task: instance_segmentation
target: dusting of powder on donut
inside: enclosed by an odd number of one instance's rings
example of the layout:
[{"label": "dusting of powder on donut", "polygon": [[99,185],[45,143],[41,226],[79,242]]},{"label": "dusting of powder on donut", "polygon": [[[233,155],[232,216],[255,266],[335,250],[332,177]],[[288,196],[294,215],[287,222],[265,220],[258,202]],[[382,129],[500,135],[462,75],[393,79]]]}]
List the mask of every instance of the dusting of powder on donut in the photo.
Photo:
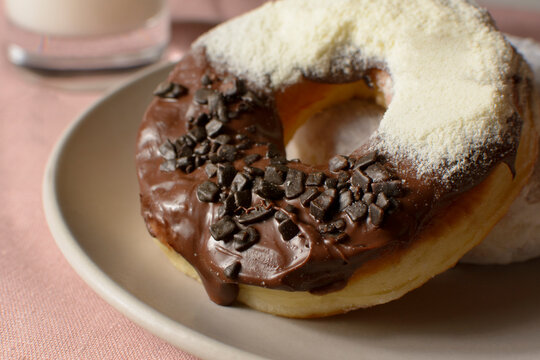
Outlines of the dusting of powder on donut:
[{"label": "dusting of powder on donut", "polygon": [[421,0],[413,1],[391,0],[286,0],[269,3],[247,15],[223,24],[200,38],[195,45],[205,47],[208,58],[216,64],[225,64],[232,73],[244,77],[257,86],[278,89],[294,83],[307,73],[323,78],[340,59],[360,58],[356,66],[368,68],[381,63],[392,76],[394,87],[392,101],[383,117],[376,135],[382,140],[379,150],[397,154],[413,161],[418,174],[426,174],[444,168],[445,176],[450,176],[470,163],[475,150],[485,146],[502,144],[510,125],[507,121],[516,112],[512,99],[512,88],[507,83],[516,55],[501,34],[497,32],[487,13],[468,1],[456,0]]}]

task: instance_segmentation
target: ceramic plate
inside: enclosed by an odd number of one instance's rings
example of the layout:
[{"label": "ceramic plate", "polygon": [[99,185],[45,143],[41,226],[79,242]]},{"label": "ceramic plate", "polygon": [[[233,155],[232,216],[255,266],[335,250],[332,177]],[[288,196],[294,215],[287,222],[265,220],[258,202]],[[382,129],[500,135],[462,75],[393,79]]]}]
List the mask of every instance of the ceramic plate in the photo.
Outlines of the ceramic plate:
[{"label": "ceramic plate", "polygon": [[135,138],[138,126],[155,86],[165,78],[171,67],[167,66],[144,73],[102,99],[80,116],[64,135],[52,154],[44,179],[44,204],[49,225],[59,247],[72,266],[89,285],[107,301],[131,319],[163,339],[202,358],[221,359],[416,359],[540,359],[540,260],[509,266],[459,266],[437,277],[421,288],[392,303],[325,319],[305,320],[283,319],[241,307],[221,307],[209,301],[202,287],[176,270],[152,241],[139,214],[138,191],[134,161]]}]

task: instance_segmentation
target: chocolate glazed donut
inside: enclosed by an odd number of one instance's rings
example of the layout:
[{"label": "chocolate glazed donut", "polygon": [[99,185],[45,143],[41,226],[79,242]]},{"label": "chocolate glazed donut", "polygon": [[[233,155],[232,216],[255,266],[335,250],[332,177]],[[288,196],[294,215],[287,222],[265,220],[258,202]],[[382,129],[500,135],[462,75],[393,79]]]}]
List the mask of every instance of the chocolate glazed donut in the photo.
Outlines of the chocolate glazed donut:
[{"label": "chocolate glazed donut", "polygon": [[[481,240],[505,210],[526,181],[531,169],[530,158],[519,153],[535,153],[535,135],[528,108],[529,81],[517,76],[513,77],[517,112],[507,119],[506,141],[486,146],[485,157],[470,163],[444,181],[436,176],[419,176],[412,163],[393,153],[379,151],[377,134],[350,155],[335,155],[326,166],[315,166],[285,158],[284,142],[309,116],[323,108],[353,97],[362,97],[389,106],[391,79],[384,64],[359,64],[351,77],[335,71],[322,76],[306,72],[301,80],[278,91],[270,91],[211,63],[203,47],[194,47],[179,63],[166,81],[155,90],[156,97],[145,114],[137,140],[137,164],[142,212],[150,233],[162,243],[176,261],[188,261],[179,265],[182,270],[201,280],[210,298],[220,305],[232,304],[240,294],[240,300],[258,309],[285,316],[300,317],[330,315],[395,299],[453,265],[460,257]],[[334,294],[346,299],[348,287],[364,278],[369,287],[372,282],[379,295],[368,294],[362,301],[335,301]],[[476,233],[454,242],[449,237],[463,235],[483,214],[489,217]],[[306,300],[316,305],[314,310],[298,311],[298,303]],[[278,304],[277,297],[301,294],[292,303]],[[252,301],[248,298],[251,290],[262,291],[261,297]],[[337,304],[333,307],[325,303],[325,297]],[[412,267],[411,273],[394,275]],[[437,254],[430,258],[429,248]],[[388,271],[391,276],[378,278]]]}]

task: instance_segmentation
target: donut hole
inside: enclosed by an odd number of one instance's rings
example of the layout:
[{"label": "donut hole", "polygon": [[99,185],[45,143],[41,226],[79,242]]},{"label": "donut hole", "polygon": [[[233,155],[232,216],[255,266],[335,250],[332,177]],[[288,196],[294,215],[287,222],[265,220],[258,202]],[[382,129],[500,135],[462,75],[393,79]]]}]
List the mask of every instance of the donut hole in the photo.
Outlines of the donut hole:
[{"label": "donut hole", "polygon": [[308,81],[304,81],[289,87],[279,94],[276,99],[278,111],[282,121],[287,155],[288,159],[297,158],[303,162],[315,165],[323,165],[335,154],[349,154],[363,145],[377,129],[387,106],[391,100],[392,85],[390,76],[386,72],[376,69],[368,72],[365,80],[339,84],[332,84]]},{"label": "donut hole", "polygon": [[378,128],[386,108],[367,100],[354,98],[339,104],[331,106],[310,117],[305,123],[298,128],[286,147],[287,158],[292,159],[297,158],[306,163],[316,165],[327,164],[329,159],[338,154],[349,154],[359,147],[365,144],[369,138]]}]

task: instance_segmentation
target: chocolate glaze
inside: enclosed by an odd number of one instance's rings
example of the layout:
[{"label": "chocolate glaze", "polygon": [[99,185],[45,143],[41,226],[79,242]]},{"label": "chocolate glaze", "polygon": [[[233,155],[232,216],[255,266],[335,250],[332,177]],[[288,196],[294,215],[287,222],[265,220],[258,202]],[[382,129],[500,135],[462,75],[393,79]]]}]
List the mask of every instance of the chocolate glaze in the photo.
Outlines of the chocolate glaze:
[{"label": "chocolate glaze", "polygon": [[[212,86],[219,89],[220,81],[228,76],[224,71],[218,72],[207,61],[203,51],[189,52],[169,76],[169,81],[181,84],[189,90],[188,94],[176,100],[156,98],[147,110],[138,135],[136,162],[140,187],[142,214],[152,235],[167,243],[179,253],[196,269],[211,299],[218,304],[231,304],[237,296],[239,283],[292,291],[309,291],[313,293],[323,293],[343,288],[351,276],[365,262],[404,247],[411,243],[430,219],[440,213],[461,194],[481,182],[501,160],[513,165],[517,142],[487,147],[486,152],[492,161],[480,164],[473,164],[453,180],[452,187],[440,182],[437,176],[417,178],[412,164],[398,160],[391,154],[386,154],[387,166],[404,181],[406,192],[399,200],[400,207],[386,219],[380,228],[365,222],[354,223],[346,216],[339,216],[347,222],[346,230],[349,240],[342,243],[335,243],[317,230],[318,223],[300,203],[298,199],[274,201],[271,205],[284,209],[290,203],[299,210],[295,213],[287,213],[300,228],[300,234],[289,241],[284,241],[277,228],[278,223],[273,217],[253,225],[261,235],[258,243],[243,252],[235,251],[232,242],[214,241],[209,232],[209,225],[217,221],[219,204],[199,202],[196,195],[197,186],[208,178],[202,166],[187,174],[179,170],[171,172],[159,171],[162,160],[157,149],[168,139],[175,139],[186,133],[186,113],[191,104],[195,90],[201,87],[201,77],[209,74],[215,79]],[[233,136],[237,133],[248,135],[260,144],[244,151],[244,155],[257,153],[263,156],[252,165],[263,169],[270,163],[264,156],[268,148],[267,143],[273,143],[284,153],[282,127],[270,93],[254,89],[265,102],[227,123],[228,132]],[[316,167],[298,162],[290,162],[287,166],[309,173],[320,170],[330,175],[328,168]],[[236,261],[241,261],[241,270],[237,278],[233,280],[224,275],[224,269]],[[515,124],[513,136],[518,136],[522,121],[516,116],[511,122]],[[352,155],[361,156],[369,151],[370,143],[354,151]],[[253,194],[252,205],[263,204],[263,199]],[[246,164],[239,158],[233,164],[239,171]],[[257,127],[253,134],[245,129],[252,124]],[[335,83],[337,79],[325,79]]]}]

